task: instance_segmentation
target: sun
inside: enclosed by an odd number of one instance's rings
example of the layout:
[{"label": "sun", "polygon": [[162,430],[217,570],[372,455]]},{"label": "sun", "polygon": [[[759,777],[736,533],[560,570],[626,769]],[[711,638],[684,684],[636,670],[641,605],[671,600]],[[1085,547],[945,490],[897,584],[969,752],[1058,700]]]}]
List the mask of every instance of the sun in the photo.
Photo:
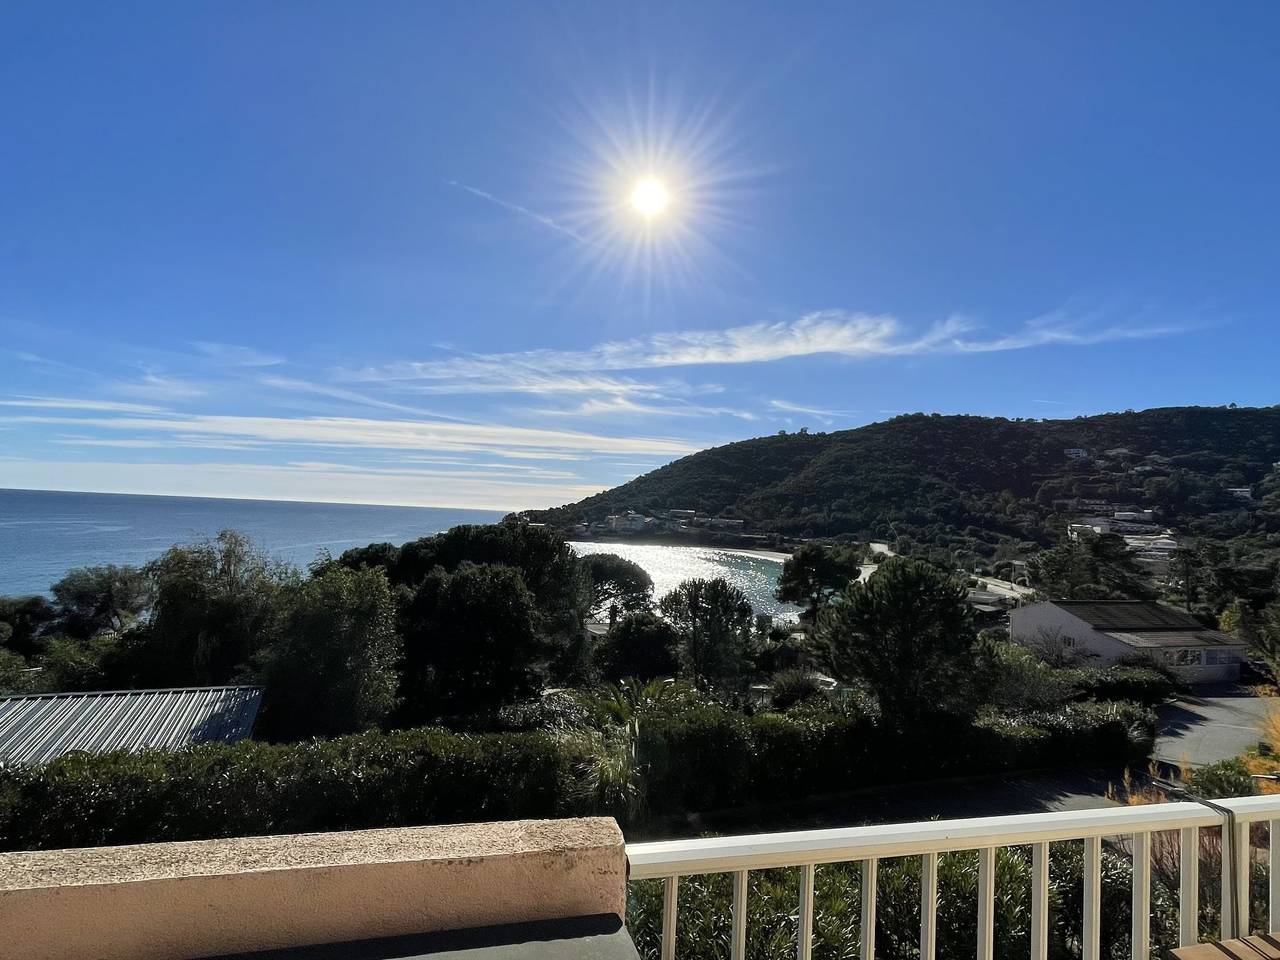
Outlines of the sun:
[{"label": "sun", "polygon": [[630,196],[631,205],[644,219],[651,220],[662,215],[668,208],[671,198],[669,190],[661,179],[651,175],[642,178],[635,183]]}]

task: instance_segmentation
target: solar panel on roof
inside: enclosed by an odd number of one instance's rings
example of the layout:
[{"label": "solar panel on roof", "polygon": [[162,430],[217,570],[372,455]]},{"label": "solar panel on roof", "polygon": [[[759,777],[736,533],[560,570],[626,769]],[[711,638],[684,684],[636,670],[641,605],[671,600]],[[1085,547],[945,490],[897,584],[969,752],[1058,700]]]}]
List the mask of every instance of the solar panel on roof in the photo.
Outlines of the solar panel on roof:
[{"label": "solar panel on roof", "polygon": [[1053,601],[1058,606],[1102,631],[1204,630],[1204,625],[1188,614],[1153,602],[1137,601],[1063,601]]}]

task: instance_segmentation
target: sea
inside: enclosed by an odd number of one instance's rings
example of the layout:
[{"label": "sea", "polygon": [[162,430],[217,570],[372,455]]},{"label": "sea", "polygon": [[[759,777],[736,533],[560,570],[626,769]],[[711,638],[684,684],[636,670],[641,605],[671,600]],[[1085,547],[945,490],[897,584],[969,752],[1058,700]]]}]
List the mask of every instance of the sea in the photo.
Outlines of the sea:
[{"label": "sea", "polygon": [[335,556],[349,548],[376,542],[403,543],[459,525],[500,521],[503,512],[414,507],[13,490],[0,489],[0,596],[44,593],[71,568],[111,563],[140,565],[162,554],[169,546],[207,540],[226,528],[242,532],[268,555],[304,567],[326,550]]},{"label": "sea", "polygon": [[[459,525],[498,522],[503,512],[438,508],[38,491],[0,489],[0,596],[43,594],[70,569],[106,563],[142,565],[173,545],[203,541],[228,528],[244,533],[265,553],[304,568],[325,550],[336,556],[348,548],[378,542],[403,543]],[[723,577],[744,591],[757,611],[793,619],[797,608],[779,604],[772,597],[782,563],[776,558],[739,551],[693,546],[664,546],[621,543],[573,543],[578,553],[613,552],[639,563],[652,576],[658,598],[687,578]]]}]

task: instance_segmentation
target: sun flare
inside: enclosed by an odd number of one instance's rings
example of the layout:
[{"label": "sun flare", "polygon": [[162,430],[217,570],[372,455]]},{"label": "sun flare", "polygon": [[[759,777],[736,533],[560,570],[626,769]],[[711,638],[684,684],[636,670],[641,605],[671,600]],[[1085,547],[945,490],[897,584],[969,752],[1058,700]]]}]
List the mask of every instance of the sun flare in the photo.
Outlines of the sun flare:
[{"label": "sun flare", "polygon": [[663,214],[670,204],[670,193],[663,181],[653,176],[646,176],[635,183],[630,196],[631,206],[645,219],[650,220]]}]

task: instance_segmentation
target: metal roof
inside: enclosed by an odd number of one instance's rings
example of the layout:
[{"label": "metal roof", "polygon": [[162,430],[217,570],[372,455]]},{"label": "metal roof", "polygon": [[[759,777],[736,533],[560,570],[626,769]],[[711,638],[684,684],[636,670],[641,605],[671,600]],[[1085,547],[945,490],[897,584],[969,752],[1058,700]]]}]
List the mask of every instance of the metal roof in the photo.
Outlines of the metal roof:
[{"label": "metal roof", "polygon": [[1164,630],[1201,631],[1207,628],[1189,614],[1153,602],[1121,600],[1110,601],[1104,600],[1091,601],[1055,600],[1053,604],[1102,631],[1134,631],[1139,632]]},{"label": "metal roof", "polygon": [[1201,629],[1181,631],[1167,630],[1161,631],[1109,632],[1108,635],[1132,647],[1145,648],[1231,646],[1245,646],[1243,642],[1221,631]]},{"label": "metal roof", "polygon": [[261,702],[262,688],[247,686],[212,687],[60,693],[0,698],[0,763],[41,763],[73,751],[100,753],[116,750],[136,751],[151,748],[175,748],[208,741],[235,742],[249,737]]}]

